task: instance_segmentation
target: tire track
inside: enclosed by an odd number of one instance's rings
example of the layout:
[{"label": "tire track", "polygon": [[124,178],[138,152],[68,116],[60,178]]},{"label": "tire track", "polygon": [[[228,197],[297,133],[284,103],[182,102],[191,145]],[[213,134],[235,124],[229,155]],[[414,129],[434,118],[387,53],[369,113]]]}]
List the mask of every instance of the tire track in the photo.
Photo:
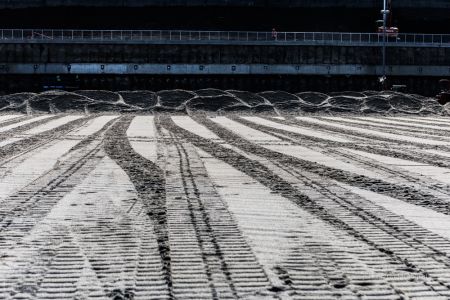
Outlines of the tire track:
[{"label": "tire track", "polygon": [[4,122],[6,122],[13,119],[17,119],[21,117],[25,116],[27,115],[15,114],[0,114],[0,124]]},{"label": "tire track", "polygon": [[[407,180],[401,180],[398,184],[394,179],[388,181],[374,178],[363,175],[357,175],[350,172],[326,166],[325,165],[309,161],[296,157],[286,155],[249,142],[233,133],[230,132],[227,141],[249,153],[253,153],[269,160],[276,160],[283,165],[291,165],[299,169],[307,170],[312,173],[341,182],[342,182],[394,198],[417,205],[426,207],[445,214],[450,214],[450,203],[448,200],[448,189],[442,189],[435,191],[424,187],[413,182],[413,184]],[[214,132],[223,130],[221,126],[206,118],[201,118],[195,117]],[[259,129],[258,125],[252,125],[254,129]],[[262,127],[260,130],[270,132]],[[379,175],[376,177],[380,178],[383,176]]]},{"label": "tire track", "polygon": [[[396,149],[397,145],[381,141],[375,143],[373,142],[357,143],[359,142],[344,145],[328,142],[326,145],[330,147],[345,147],[360,151],[363,151],[375,154],[389,156],[426,164],[439,167],[445,167],[450,168],[450,159],[431,152],[425,152],[428,151],[433,151],[437,148],[447,149],[447,147],[429,147],[421,145],[419,148],[415,147]],[[268,126],[257,125],[244,119],[234,117],[235,120],[242,123],[249,127],[265,132],[269,133],[285,140],[302,144],[306,142],[308,143],[312,143],[316,140],[290,132],[275,129]],[[294,125],[299,123],[296,121],[279,120],[278,118],[277,122]],[[318,142],[324,142],[322,140]]]},{"label": "tire track", "polygon": [[251,117],[231,116],[231,119],[244,124],[249,127],[251,127],[254,125],[258,125],[258,127],[263,127],[279,133],[292,133],[296,136],[301,137],[307,140],[315,142],[329,142],[341,144],[355,143],[355,138],[353,135],[351,138],[332,135],[331,136],[331,132],[315,130],[309,128],[289,125],[282,123],[283,119],[273,119],[281,122],[278,122],[263,118],[259,117]]},{"label": "tire track", "polygon": [[20,265],[20,272],[15,272],[0,265],[0,273],[10,281],[10,293],[14,291],[32,294],[34,299],[86,299],[94,296],[104,299],[167,299],[167,291],[155,238],[142,202],[138,200],[132,183],[128,181],[127,175],[113,161],[102,154],[101,160],[87,176],[82,177],[82,182],[74,187],[33,230],[29,238],[23,240],[13,251],[19,254],[7,259],[11,266]]},{"label": "tire track", "polygon": [[450,241],[450,232],[446,229],[450,227],[450,216],[432,210],[407,203],[397,199],[385,196],[341,183],[336,184],[376,204],[385,208],[390,211],[407,219],[426,229],[439,235]]},{"label": "tire track", "polygon": [[[260,163],[266,159],[259,159],[254,157],[248,158],[241,155],[232,150],[203,139],[181,128],[177,127],[168,119],[163,119],[163,125],[167,128],[192,142],[205,151],[217,158],[224,161],[244,173],[257,180],[274,191],[289,199],[304,209],[335,227],[340,229],[346,232],[355,238],[367,244],[371,247],[395,260],[399,264],[403,265],[403,268],[391,270],[387,273],[407,270],[413,274],[418,274],[426,281],[430,279],[428,273],[419,268],[411,268],[412,264],[392,251],[385,248],[386,246],[383,241],[377,240],[377,235],[371,240],[356,228],[366,228],[368,224],[364,222],[354,223],[348,223],[335,215],[334,208],[332,205],[330,211],[321,204],[317,203],[317,199],[321,199],[325,197],[320,194],[316,196],[314,200],[300,193],[299,190],[304,191],[305,188],[296,189],[291,185],[298,182],[289,182],[272,172],[273,171]],[[417,283],[420,287],[415,288],[425,290],[437,297],[441,292],[437,290],[441,285],[441,281],[433,280],[430,287],[422,282]],[[229,141],[222,130],[216,131],[212,131],[225,140]],[[410,292],[406,289],[405,294],[413,293],[414,289]],[[438,270],[442,270],[442,265],[439,266]],[[399,277],[407,278],[407,276],[401,275]],[[392,283],[395,284],[395,277]],[[212,129],[207,124],[207,128]]]},{"label": "tire track", "polygon": [[[346,232],[355,238],[384,253],[404,266],[401,270],[418,274],[423,277],[424,281],[431,280],[429,291],[436,296],[440,295],[439,286],[447,284],[445,272],[437,273],[448,267],[448,257],[439,251],[433,250],[436,260],[429,257],[429,253],[422,254],[418,260],[414,256],[418,251],[406,251],[409,247],[411,237],[406,236],[394,226],[388,229],[396,231],[398,236],[393,236],[384,231],[386,224],[368,226],[367,217],[361,218],[361,214],[354,217],[353,213],[361,209],[356,208],[349,212],[338,204],[319,193],[313,189],[309,189],[312,194],[316,193],[315,199],[303,195],[288,182],[277,175],[269,168],[262,165],[256,160],[247,158],[233,151],[205,140],[171,124],[169,119],[164,119],[164,126],[193,142],[199,147],[217,158],[226,162],[242,172],[256,179],[274,191],[279,193],[313,214],[334,226]],[[394,240],[392,248],[403,246],[404,250],[395,251],[383,243],[385,237]],[[423,266],[427,267],[428,262],[432,266],[434,279],[429,278],[431,268],[422,269]],[[341,209],[344,213],[338,217],[334,214],[336,209]],[[220,130],[214,132],[224,139],[228,140]],[[316,203],[321,199],[326,206]],[[445,259],[443,265],[439,262],[441,258]],[[374,222],[381,222],[376,218],[372,218]],[[406,293],[415,293],[406,289]],[[350,222],[353,217],[357,221]],[[421,282],[422,290],[425,282]],[[419,232],[425,230],[418,228]],[[420,268],[413,264],[419,264]],[[431,245],[426,248],[432,249]],[[412,256],[407,255],[414,252]],[[359,228],[368,229],[365,231]],[[422,259],[426,261],[424,265]]]},{"label": "tire track", "polygon": [[[0,232],[6,237],[7,232],[11,232],[11,237],[7,239],[9,247],[13,241],[18,241],[38,223],[62,197],[80,182],[89,173],[102,157],[99,153],[102,148],[103,137],[108,127],[115,121],[110,121],[102,129],[93,135],[98,137],[83,147],[76,148],[72,148],[64,157],[60,157],[55,167],[40,175],[34,180],[14,194],[2,199],[2,209],[0,213]],[[26,221],[22,227],[20,221]],[[16,233],[16,225],[20,233]],[[76,144],[79,142],[75,142],[71,144]]]},{"label": "tire track", "polygon": [[[400,147],[397,145],[383,141],[372,142],[368,141],[361,143],[357,142],[343,145],[332,143],[325,144],[331,147],[345,147],[360,151],[364,151],[375,154],[389,156],[426,164],[439,167],[450,167],[450,159],[425,151],[434,151],[437,147],[431,147],[421,146],[418,148],[413,146],[405,149],[405,147]],[[265,126],[258,126],[251,122],[237,118],[234,119],[249,127],[270,133],[280,138],[301,144],[305,143],[313,143],[314,140],[304,136],[289,132],[284,132],[279,130],[275,130],[271,127]],[[277,122],[285,122],[288,124],[292,124],[288,121],[277,120]],[[317,142],[324,142],[322,140]],[[396,149],[398,147],[401,149]]]},{"label": "tire track", "polygon": [[434,133],[438,133],[444,131],[450,131],[450,126],[423,124],[419,122],[406,122],[399,119],[391,119],[383,117],[384,118],[364,117],[354,117],[354,119],[360,120],[365,122],[379,124],[387,124],[397,128],[396,125],[400,128],[406,127],[406,128],[414,130],[424,130],[422,131],[430,130]]},{"label": "tire track", "polygon": [[303,117],[298,117],[294,120],[301,124],[313,124],[315,128],[328,129],[337,132],[342,132],[351,135],[355,135],[356,132],[360,136],[365,137],[369,139],[374,139],[391,143],[399,143],[409,145],[420,145],[423,147],[450,146],[450,141],[444,141],[437,139],[432,139],[413,136],[408,136],[397,134],[387,133],[377,130],[354,127],[347,125],[343,125],[327,121],[321,120],[317,118]]},{"label": "tire track", "polygon": [[[159,256],[156,262],[146,255],[153,251],[149,246],[155,240],[150,236],[144,236],[147,230],[143,230],[143,242],[140,247],[140,259],[126,257],[136,251],[135,247],[128,248],[129,241],[126,236],[131,232],[129,220],[122,221],[115,235],[110,233],[106,222],[98,220],[100,226],[93,226],[94,232],[104,227],[108,231],[89,237],[90,232],[82,232],[82,236],[88,236],[85,240],[76,238],[64,227],[69,219],[60,220],[61,225],[52,223],[48,225],[40,221],[48,217],[48,213],[62,198],[80,184],[105,156],[102,150],[104,135],[115,121],[109,117],[100,122],[107,122],[101,130],[85,138],[74,147],[66,157],[60,160],[58,166],[19,192],[17,197],[13,197],[6,202],[11,209],[1,209],[7,218],[3,220],[2,236],[7,241],[0,249],[4,250],[2,257],[9,258],[8,249],[17,246],[13,251],[19,251],[19,257],[25,256],[25,262],[15,262],[21,265],[27,262],[26,258],[32,259],[28,253],[37,246],[40,250],[28,269],[22,270],[33,274],[33,279],[23,279],[27,282],[18,281],[16,277],[10,277],[6,294],[31,295],[38,299],[74,297],[74,293],[82,293],[74,286],[78,278],[84,278],[82,272],[92,272],[89,276],[93,282],[100,282],[96,293],[103,294],[111,298],[124,297],[128,299],[163,299],[166,284],[163,280],[164,289],[158,288],[158,283],[154,276],[159,272],[154,263],[160,263]],[[105,279],[121,270],[108,269],[109,264],[115,259],[128,261],[130,265],[125,267],[121,272],[132,275],[129,269],[136,267],[134,276],[128,276],[127,283],[123,289],[119,287],[114,289],[109,286],[102,286],[102,282],[113,284],[114,280],[109,281]],[[32,242],[31,247],[20,246],[30,238],[25,236],[39,222],[40,230],[36,229],[41,239]],[[99,122],[92,122],[89,127],[83,128],[74,132],[74,137],[84,132],[91,133],[99,129]],[[114,247],[120,247],[117,252],[112,252],[113,258],[102,260],[103,256]],[[30,198],[18,203],[19,197],[27,196],[27,189],[34,195]],[[136,208],[137,217],[143,210],[133,203],[129,212]],[[96,250],[90,248],[98,243],[104,246]],[[59,249],[57,253],[53,249],[52,243],[56,243]],[[81,195],[75,195],[75,202],[79,202]],[[100,242],[107,236],[112,237],[104,243]],[[63,214],[56,213],[56,218],[63,218]],[[90,285],[87,295],[93,293]],[[35,191],[38,186],[43,186],[42,190]],[[14,263],[14,254],[10,262]],[[148,287],[149,281],[154,283]],[[59,174],[56,178],[52,173]]]},{"label": "tire track", "polygon": [[374,154],[364,151],[359,151],[347,148],[336,148],[334,149],[328,149],[323,152],[342,159],[346,159],[350,160],[352,164],[364,166],[385,172],[389,182],[396,179],[400,183],[405,182],[406,184],[409,182],[413,183],[418,182],[422,188],[429,189],[426,187],[432,186],[434,191],[438,191],[445,194],[450,195],[450,183],[447,178],[446,174],[450,174],[450,168],[443,168],[401,159],[398,158]]},{"label": "tire track", "polygon": [[429,138],[431,139],[436,138],[439,140],[448,141],[448,133],[444,130],[440,131],[434,127],[430,128],[415,127],[415,124],[400,124],[392,123],[387,120],[383,119],[366,119],[358,117],[348,118],[350,117],[321,117],[321,120],[327,121],[331,121],[333,123],[350,126],[358,126],[358,128],[363,128],[371,130],[381,130],[384,132],[392,134],[397,134],[399,133],[403,135],[412,137]]},{"label": "tire track", "polygon": [[[54,119],[53,119],[38,126],[33,126],[32,128],[25,131],[21,132],[21,134],[13,135],[13,137],[4,140],[0,142],[0,147],[3,147],[15,143],[19,142],[27,137],[36,135],[53,130],[72,121],[84,118],[80,115],[68,115]],[[43,116],[46,117],[48,116]]]},{"label": "tire track", "polygon": [[[197,263],[197,268],[204,271],[190,272],[192,277],[188,274],[174,278],[174,291],[176,296],[181,299],[191,298],[196,299],[238,299],[252,296],[272,294],[269,283],[266,275],[243,238],[240,232],[236,227],[235,222],[217,194],[196,151],[188,144],[181,142],[175,135],[171,134],[165,138],[168,150],[167,183],[171,187],[167,189],[169,222],[169,234],[174,250],[175,246],[179,250],[172,253],[172,259],[178,261],[184,257],[201,257],[201,264]],[[177,287],[180,283],[191,278],[196,274],[204,274],[206,280],[200,284],[204,287],[208,287],[209,293],[195,295],[195,290],[178,294]],[[190,250],[179,246],[184,244],[190,244]],[[180,216],[184,216],[183,221],[180,220]],[[174,263],[174,273],[176,267]]]},{"label": "tire track", "polygon": [[[347,162],[357,167],[366,169],[370,173],[378,172],[384,180],[390,183],[408,185],[413,188],[421,190],[433,196],[443,202],[450,202],[447,200],[450,193],[449,187],[442,183],[437,182],[431,178],[390,165],[364,158],[347,151],[343,148],[337,147],[334,142],[330,145],[313,143],[307,141],[307,147],[316,151],[337,159],[343,162]],[[272,130],[265,126],[255,124],[244,119],[234,117],[234,120],[259,131],[270,134],[286,142],[292,143],[294,145],[305,145],[305,140],[298,137],[293,138],[283,134],[274,133]],[[351,145],[346,145],[345,148],[353,149],[359,151],[363,151],[368,153],[372,153],[375,151],[367,151],[366,147]],[[435,210],[440,212],[442,208],[440,203],[434,202]],[[412,165],[416,162],[411,161]],[[398,158],[398,155],[393,156]],[[430,165],[431,168],[435,166]]]},{"label": "tire track", "polygon": [[[55,237],[68,236],[67,232],[63,234],[57,227],[47,231],[47,237],[42,240],[35,241],[34,236],[29,234],[47,217],[49,213],[61,199],[78,185],[94,168],[104,155],[101,154],[101,141],[96,141],[82,148],[68,153],[64,158],[60,159],[58,166],[44,174],[16,194],[9,197],[3,202],[0,218],[0,230],[2,237],[0,244],[2,263],[0,267],[0,272],[4,282],[0,293],[3,297],[20,298],[39,297],[36,293],[49,266],[55,259],[55,252],[47,246]],[[77,265],[70,267],[63,263],[60,267],[67,275],[81,268]],[[23,281],[11,274],[11,267],[17,264],[23,268],[13,271],[18,276],[25,271]],[[41,247],[39,254],[26,259],[28,253],[32,252],[35,247]],[[59,298],[60,294],[64,292],[64,288],[54,295],[44,295],[43,298]],[[32,246],[23,247],[31,241]],[[20,257],[25,257],[25,261],[20,262]],[[66,253],[70,258],[75,256]],[[25,267],[28,260],[29,266]]]},{"label": "tire track", "polygon": [[169,298],[173,299],[173,282],[170,253],[171,253],[167,228],[166,196],[164,172],[155,164],[139,155],[133,150],[127,137],[126,132],[129,127],[133,117],[129,116],[124,116],[106,133],[105,150],[109,157],[113,159],[127,174],[134,185],[139,197],[146,207],[146,212],[152,222],[158,245],[158,250],[162,264],[165,282],[167,286]]},{"label": "tire track", "polygon": [[[427,125],[431,124],[432,125],[443,125],[450,126],[450,124],[447,119],[441,118],[437,116],[429,117],[407,117],[397,116],[393,118],[396,120],[404,121],[408,123],[415,122],[419,123],[417,124]],[[392,119],[392,117],[386,117],[386,119]]]},{"label": "tire track", "polygon": [[[419,224],[364,196],[365,192],[352,189],[356,187],[441,212],[450,215],[449,188],[442,185],[432,185],[430,178],[418,178],[413,173],[370,160],[334,147],[356,147],[367,152],[367,148],[393,145],[382,141],[352,144],[312,137],[315,125],[307,135],[252,123],[243,119],[233,119],[254,130],[255,142],[228,130],[202,115],[172,119],[165,115],[155,116],[155,130],[146,136],[144,123],[137,122],[132,130],[143,130],[144,139],[129,132],[134,117],[124,116],[117,120],[84,118],[70,122],[52,131],[39,132],[19,142],[3,158],[0,147],[0,171],[5,176],[19,164],[47,150],[43,159],[61,146],[58,162],[27,184],[5,198],[0,211],[0,299],[222,299],[412,299],[417,298],[450,299],[450,239],[428,229],[426,222]],[[380,175],[380,180],[342,170],[278,152],[269,147],[276,145],[290,146],[304,144],[308,148]],[[404,155],[420,156],[420,149],[448,149],[442,146],[423,146],[401,143],[409,147]],[[150,142],[152,146],[149,155],[144,144],[138,150],[132,142]],[[184,125],[202,129],[199,134],[188,131]],[[439,157],[430,153],[423,160]]]},{"label": "tire track", "polygon": [[[273,275],[282,283],[278,289],[285,290],[286,298],[291,299],[335,299],[341,297],[347,299],[357,299],[362,295],[368,296],[371,292],[366,286],[395,299],[396,291],[373,268],[374,263],[368,264],[354,253],[374,253],[362,243],[352,238],[343,232],[328,225],[322,221],[296,206],[287,199],[273,192],[253,179],[233,168],[229,165],[199,150],[207,168],[209,175],[217,186],[220,194],[229,207],[237,217],[240,226],[252,242],[252,246],[262,264],[270,275],[271,281],[275,282]],[[374,261],[380,263],[387,269],[393,263],[388,260],[381,260],[378,256]]]},{"label": "tire track", "polygon": [[0,148],[0,166],[2,166],[6,163],[37,149],[53,142],[58,139],[59,139],[73,131],[82,126],[95,117],[93,116],[87,116],[87,117],[69,122],[55,129],[43,132],[39,134],[34,135],[6,145]]},{"label": "tire track", "polygon": [[[89,144],[95,137],[99,136],[98,133],[110,118],[103,119],[99,117],[90,122],[86,122],[81,128],[76,128],[74,124],[66,131],[73,133],[73,136],[62,136],[63,133],[59,133],[48,140],[43,140],[43,144],[32,145],[32,146],[16,156],[12,156],[0,165],[0,198],[7,196],[12,192],[17,191],[17,189],[25,187],[33,181],[44,175],[58,164],[70,152]],[[84,137],[76,134],[84,130],[88,130],[93,135],[88,137]],[[92,125],[100,120],[100,127]]]},{"label": "tire track", "polygon": [[2,123],[0,129],[0,136],[2,140],[12,135],[20,133],[24,131],[30,130],[36,126],[39,126],[49,121],[58,119],[62,116],[54,115],[43,115],[36,117],[27,117],[18,121],[13,120],[9,122],[9,124]]},{"label": "tire track", "polygon": [[0,121],[0,128],[9,126],[13,124],[21,122],[30,118],[29,116],[25,115],[2,115],[3,118]]},{"label": "tire track", "polygon": [[[303,170],[308,170],[307,175],[303,176],[305,180],[308,178],[312,178],[316,177],[319,182],[321,180],[322,174],[311,174],[309,169],[307,168]],[[283,164],[277,164],[279,167],[284,168],[283,166],[289,167],[290,170],[291,168],[291,172],[298,173],[298,171],[303,169],[301,168],[290,167],[294,165],[293,164],[287,163]],[[238,139],[241,139],[237,136],[233,137],[234,134],[231,133],[229,138],[228,141],[233,138]],[[206,119],[203,120],[206,120],[212,126],[216,125],[216,124]],[[274,161],[266,154],[267,161]],[[238,144],[246,143],[241,140],[240,140]],[[260,160],[264,161],[264,159],[262,158],[258,158],[255,160]],[[445,248],[443,252],[447,252]],[[247,144],[251,144],[248,141]],[[258,153],[257,155],[258,155],[262,153]],[[255,152],[251,152],[249,153],[253,153]],[[217,127],[216,130],[218,130]]]}]

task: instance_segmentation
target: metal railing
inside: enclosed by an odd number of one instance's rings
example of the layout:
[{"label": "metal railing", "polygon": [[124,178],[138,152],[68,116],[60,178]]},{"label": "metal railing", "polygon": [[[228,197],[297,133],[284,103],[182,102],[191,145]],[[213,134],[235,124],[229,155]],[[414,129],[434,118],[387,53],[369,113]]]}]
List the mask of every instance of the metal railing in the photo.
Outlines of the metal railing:
[{"label": "metal railing", "polygon": [[[372,45],[381,44],[383,39],[382,33],[360,33],[338,32],[277,32],[276,36],[271,32],[241,31],[197,31],[175,30],[89,30],[23,29],[0,29],[0,43],[19,42],[70,43],[106,43],[110,42],[119,43],[175,43],[179,42],[188,43],[273,43],[300,44],[304,43],[321,44],[349,44]],[[395,36],[388,36],[387,41],[389,45],[403,45],[407,44],[441,46],[450,46],[450,34],[423,34],[401,33]]]}]

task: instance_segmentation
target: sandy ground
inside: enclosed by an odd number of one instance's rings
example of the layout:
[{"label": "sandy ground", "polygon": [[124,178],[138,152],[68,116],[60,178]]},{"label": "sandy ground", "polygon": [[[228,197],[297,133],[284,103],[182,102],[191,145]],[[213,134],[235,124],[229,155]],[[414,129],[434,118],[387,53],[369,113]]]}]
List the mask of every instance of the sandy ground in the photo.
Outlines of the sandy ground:
[{"label": "sandy ground", "polygon": [[448,116],[450,112],[450,104],[440,105],[436,99],[414,94],[409,94],[390,91],[368,91],[358,92],[352,91],[334,92],[327,94],[309,91],[297,93],[290,93],[283,91],[266,91],[255,93],[247,91],[212,89],[214,88],[196,90],[167,90],[156,92],[148,90],[131,91],[81,90],[72,92],[53,90],[40,93],[18,93],[0,96],[0,112],[45,113],[106,113],[113,112],[136,113],[162,112],[185,113],[200,110],[210,112],[247,112],[272,114],[315,113],[385,114],[396,114],[435,115]]},{"label": "sandy ground", "polygon": [[0,299],[446,299],[450,298],[450,120],[443,117],[406,116],[390,117],[359,116],[347,117],[338,116],[308,117],[232,114],[208,116],[204,114],[174,115],[67,114],[26,116],[15,113],[0,115]]}]

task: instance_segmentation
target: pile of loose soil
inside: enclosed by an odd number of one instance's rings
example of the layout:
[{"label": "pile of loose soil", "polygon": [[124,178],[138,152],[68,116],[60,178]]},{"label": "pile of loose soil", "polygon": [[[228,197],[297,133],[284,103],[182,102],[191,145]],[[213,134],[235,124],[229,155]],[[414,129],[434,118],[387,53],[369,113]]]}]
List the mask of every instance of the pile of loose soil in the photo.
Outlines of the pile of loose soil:
[{"label": "pile of loose soil", "polygon": [[449,115],[449,105],[442,106],[435,99],[417,95],[386,91],[382,92],[372,91],[357,92],[351,91],[330,93],[329,95],[316,92],[303,92],[295,94],[282,91],[269,91],[254,93],[246,91],[210,89],[203,89],[198,91],[176,90],[165,90],[157,92],[149,91],[125,91],[117,92],[97,90],[82,90],[74,92],[56,91],[49,91],[37,94],[33,93],[22,93],[0,96],[0,112],[33,112],[44,113],[67,112],[147,112],[158,111],[177,112],[196,111],[219,112],[227,111],[242,112],[272,112],[279,111],[285,113],[354,113],[367,114],[371,113],[384,114],[393,114],[397,113],[410,114],[434,114]]}]

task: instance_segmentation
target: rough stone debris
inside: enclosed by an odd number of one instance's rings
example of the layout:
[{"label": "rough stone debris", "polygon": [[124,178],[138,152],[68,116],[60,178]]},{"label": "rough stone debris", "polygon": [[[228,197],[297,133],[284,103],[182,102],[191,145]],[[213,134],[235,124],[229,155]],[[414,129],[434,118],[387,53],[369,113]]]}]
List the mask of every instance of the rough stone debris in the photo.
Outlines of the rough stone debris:
[{"label": "rough stone debris", "polygon": [[[295,95],[278,92],[254,94],[236,91],[203,90],[199,92],[173,91],[100,92],[17,94],[4,97],[9,108],[25,106],[28,114],[4,110],[0,118],[0,299],[381,299],[450,299],[450,151],[450,121],[443,108],[433,115],[419,116],[431,100],[415,96],[410,107],[400,94],[372,94],[368,97],[355,93],[328,95],[309,93]],[[283,107],[288,107],[297,97],[305,105],[320,106],[323,112],[346,112],[346,116],[283,114]],[[273,105],[275,114],[255,114],[252,110],[225,111],[231,107]],[[356,109],[363,110],[369,106],[380,111],[402,111],[402,116],[348,114]],[[151,113],[152,107],[167,107],[186,114]],[[80,105],[73,107],[63,104],[71,99]],[[224,99],[228,100],[226,109],[216,102]],[[150,106],[139,97],[148,97]]]},{"label": "rough stone debris", "polygon": [[92,112],[96,113],[112,111],[117,112],[175,112],[186,113],[190,111],[221,112],[270,112],[275,113],[281,111],[286,114],[293,113],[378,113],[387,114],[394,113],[417,114],[436,114],[447,115],[449,111],[448,106],[442,106],[435,99],[412,94],[407,94],[395,92],[377,92],[373,91],[359,92],[352,91],[326,94],[314,92],[304,92],[293,94],[282,91],[270,91],[255,93],[246,91],[207,89],[194,91],[178,90],[168,90],[156,92],[148,91],[123,91],[119,92],[86,90],[72,92],[50,91],[36,94],[32,93],[20,93],[2,96],[0,98],[0,111],[33,112],[49,113],[79,111]]}]

